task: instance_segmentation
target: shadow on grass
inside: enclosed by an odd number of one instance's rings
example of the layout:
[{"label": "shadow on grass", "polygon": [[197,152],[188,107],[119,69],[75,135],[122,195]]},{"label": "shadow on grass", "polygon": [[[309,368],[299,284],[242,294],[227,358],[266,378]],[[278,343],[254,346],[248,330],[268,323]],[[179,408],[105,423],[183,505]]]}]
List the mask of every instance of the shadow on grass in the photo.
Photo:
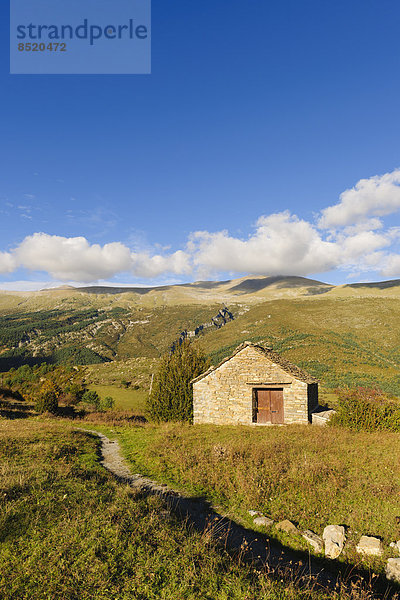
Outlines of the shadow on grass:
[{"label": "shadow on grass", "polygon": [[228,550],[235,558],[250,562],[257,570],[266,571],[269,577],[293,583],[303,588],[324,592],[335,593],[339,598],[343,593],[348,598],[366,599],[374,597],[385,598],[399,595],[400,587],[390,582],[382,575],[378,575],[356,564],[342,563],[313,555],[303,551],[296,551],[263,533],[255,532],[216,512],[205,497],[188,497],[139,475],[131,475],[120,454],[118,443],[111,441],[101,433],[85,431],[98,440],[98,456],[104,467],[111,472],[116,479],[123,483],[128,484],[139,494],[157,496],[163,500],[168,509],[186,522],[188,527],[194,529]]},{"label": "shadow on grass", "polygon": [[0,417],[12,420],[19,419],[25,419],[31,417],[34,413],[34,409],[33,405],[25,403],[25,402],[9,400],[0,400]]}]

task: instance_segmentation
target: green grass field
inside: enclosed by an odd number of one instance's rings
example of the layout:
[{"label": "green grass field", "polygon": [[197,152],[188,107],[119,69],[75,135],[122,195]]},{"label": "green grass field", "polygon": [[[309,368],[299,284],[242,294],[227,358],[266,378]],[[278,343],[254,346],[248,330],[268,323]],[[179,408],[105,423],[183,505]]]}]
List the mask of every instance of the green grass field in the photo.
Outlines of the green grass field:
[{"label": "green grass field", "polygon": [[293,600],[329,598],[326,594],[297,589],[296,581],[273,580],[264,573],[231,558],[223,548],[214,546],[209,537],[193,532],[164,511],[160,500],[154,497],[146,497],[115,481],[98,463],[97,449],[98,441],[82,432],[73,430],[69,422],[37,420],[0,421],[0,597],[5,600]]},{"label": "green grass field", "polygon": [[145,413],[145,406],[148,395],[148,392],[143,390],[137,390],[130,388],[126,389],[115,386],[97,385],[88,385],[89,389],[97,392],[102,399],[108,396],[112,397],[115,402],[115,409],[130,410],[139,416],[143,416]]},{"label": "green grass field", "polygon": [[[386,545],[400,538],[400,532],[396,518],[400,513],[400,466],[397,458],[400,451],[400,437],[393,433],[352,433],[339,427],[325,428],[306,426],[292,426],[257,429],[242,427],[191,426],[179,424],[147,425],[140,427],[120,427],[106,430],[122,443],[125,455],[134,470],[196,495],[204,496],[230,516],[252,526],[247,510],[259,510],[276,521],[290,519],[297,523],[301,529],[311,529],[320,535],[327,524],[342,524],[346,526],[348,542],[346,552],[340,559],[354,564],[360,562],[360,557],[355,551],[355,546],[362,534],[381,536]],[[310,549],[301,537],[292,536],[272,530],[271,535],[278,540],[295,548],[305,550]],[[368,565],[378,571],[383,571],[384,559],[368,560]],[[387,548],[384,558],[397,555]]]}]

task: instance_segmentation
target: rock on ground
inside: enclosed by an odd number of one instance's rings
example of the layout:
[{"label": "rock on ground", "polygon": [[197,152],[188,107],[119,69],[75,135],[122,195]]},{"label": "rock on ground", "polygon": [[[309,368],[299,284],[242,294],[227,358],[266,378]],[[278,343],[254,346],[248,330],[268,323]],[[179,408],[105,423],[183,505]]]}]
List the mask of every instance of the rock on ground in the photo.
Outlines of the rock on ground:
[{"label": "rock on ground", "polygon": [[322,553],[324,549],[324,546],[322,538],[320,537],[312,531],[310,530],[305,530],[302,534],[302,536],[314,549],[317,553]]},{"label": "rock on ground", "polygon": [[396,541],[398,542],[392,542],[388,545],[392,548],[395,549],[400,553],[400,540]]},{"label": "rock on ground", "polygon": [[276,524],[276,529],[289,533],[295,534],[299,534],[300,533],[296,526],[290,521],[288,520],[284,520]]},{"label": "rock on ground", "polygon": [[387,562],[386,569],[386,574],[387,578],[398,583],[400,583],[400,558],[389,558]]},{"label": "rock on ground", "polygon": [[257,516],[259,517],[255,517],[253,521],[255,525],[259,526],[270,527],[273,525],[274,521],[271,519],[265,516]]},{"label": "rock on ground", "polygon": [[356,547],[356,551],[361,554],[373,556],[381,556],[383,553],[383,546],[381,541],[379,538],[368,536],[362,536]]},{"label": "rock on ground", "polygon": [[325,528],[323,534],[323,539],[325,543],[325,557],[332,559],[336,559],[342,552],[345,540],[345,531],[343,526],[334,525],[330,525]]},{"label": "rock on ground", "polygon": [[323,411],[325,410],[318,410],[318,409],[314,412],[313,412],[311,416],[313,425],[326,426],[329,421],[335,413],[336,411],[330,409]]},{"label": "rock on ground", "polygon": [[252,510],[247,510],[248,514],[252,517],[262,516],[262,513],[260,511]]}]

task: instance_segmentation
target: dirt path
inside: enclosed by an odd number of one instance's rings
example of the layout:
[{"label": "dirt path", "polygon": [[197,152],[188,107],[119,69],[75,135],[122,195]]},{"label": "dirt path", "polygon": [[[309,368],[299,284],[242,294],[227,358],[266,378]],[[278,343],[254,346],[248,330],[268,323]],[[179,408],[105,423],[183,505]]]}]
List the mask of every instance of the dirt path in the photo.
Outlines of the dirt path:
[{"label": "dirt path", "polygon": [[265,535],[246,528],[216,512],[204,498],[189,497],[166,486],[153,481],[139,474],[132,474],[128,465],[122,456],[119,443],[111,440],[98,431],[84,429],[85,432],[100,438],[101,444],[101,464],[119,480],[143,492],[161,497],[168,509],[187,521],[200,532],[206,532],[218,543],[237,554],[256,563],[258,567],[266,568],[272,577],[295,579],[301,586],[311,583],[314,587],[338,591],[342,585],[349,591],[363,588],[377,597],[384,594],[388,598],[393,590],[389,590],[387,580],[383,577],[374,577],[373,591],[371,587],[371,573],[359,569],[353,565],[345,565],[325,559],[316,558],[305,552],[296,552],[270,539]]}]

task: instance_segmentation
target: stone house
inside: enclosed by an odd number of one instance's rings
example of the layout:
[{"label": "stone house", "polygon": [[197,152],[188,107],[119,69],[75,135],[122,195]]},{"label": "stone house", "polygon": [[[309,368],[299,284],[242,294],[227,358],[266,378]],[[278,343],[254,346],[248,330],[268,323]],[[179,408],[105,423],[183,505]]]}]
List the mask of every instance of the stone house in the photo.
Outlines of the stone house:
[{"label": "stone house", "polygon": [[309,375],[270,349],[249,342],[245,342],[236,349],[232,355],[193,380],[193,404],[195,424],[209,423],[223,425],[230,424],[253,425],[289,424],[296,423],[305,424],[311,422],[311,413],[318,407],[318,380]]}]

